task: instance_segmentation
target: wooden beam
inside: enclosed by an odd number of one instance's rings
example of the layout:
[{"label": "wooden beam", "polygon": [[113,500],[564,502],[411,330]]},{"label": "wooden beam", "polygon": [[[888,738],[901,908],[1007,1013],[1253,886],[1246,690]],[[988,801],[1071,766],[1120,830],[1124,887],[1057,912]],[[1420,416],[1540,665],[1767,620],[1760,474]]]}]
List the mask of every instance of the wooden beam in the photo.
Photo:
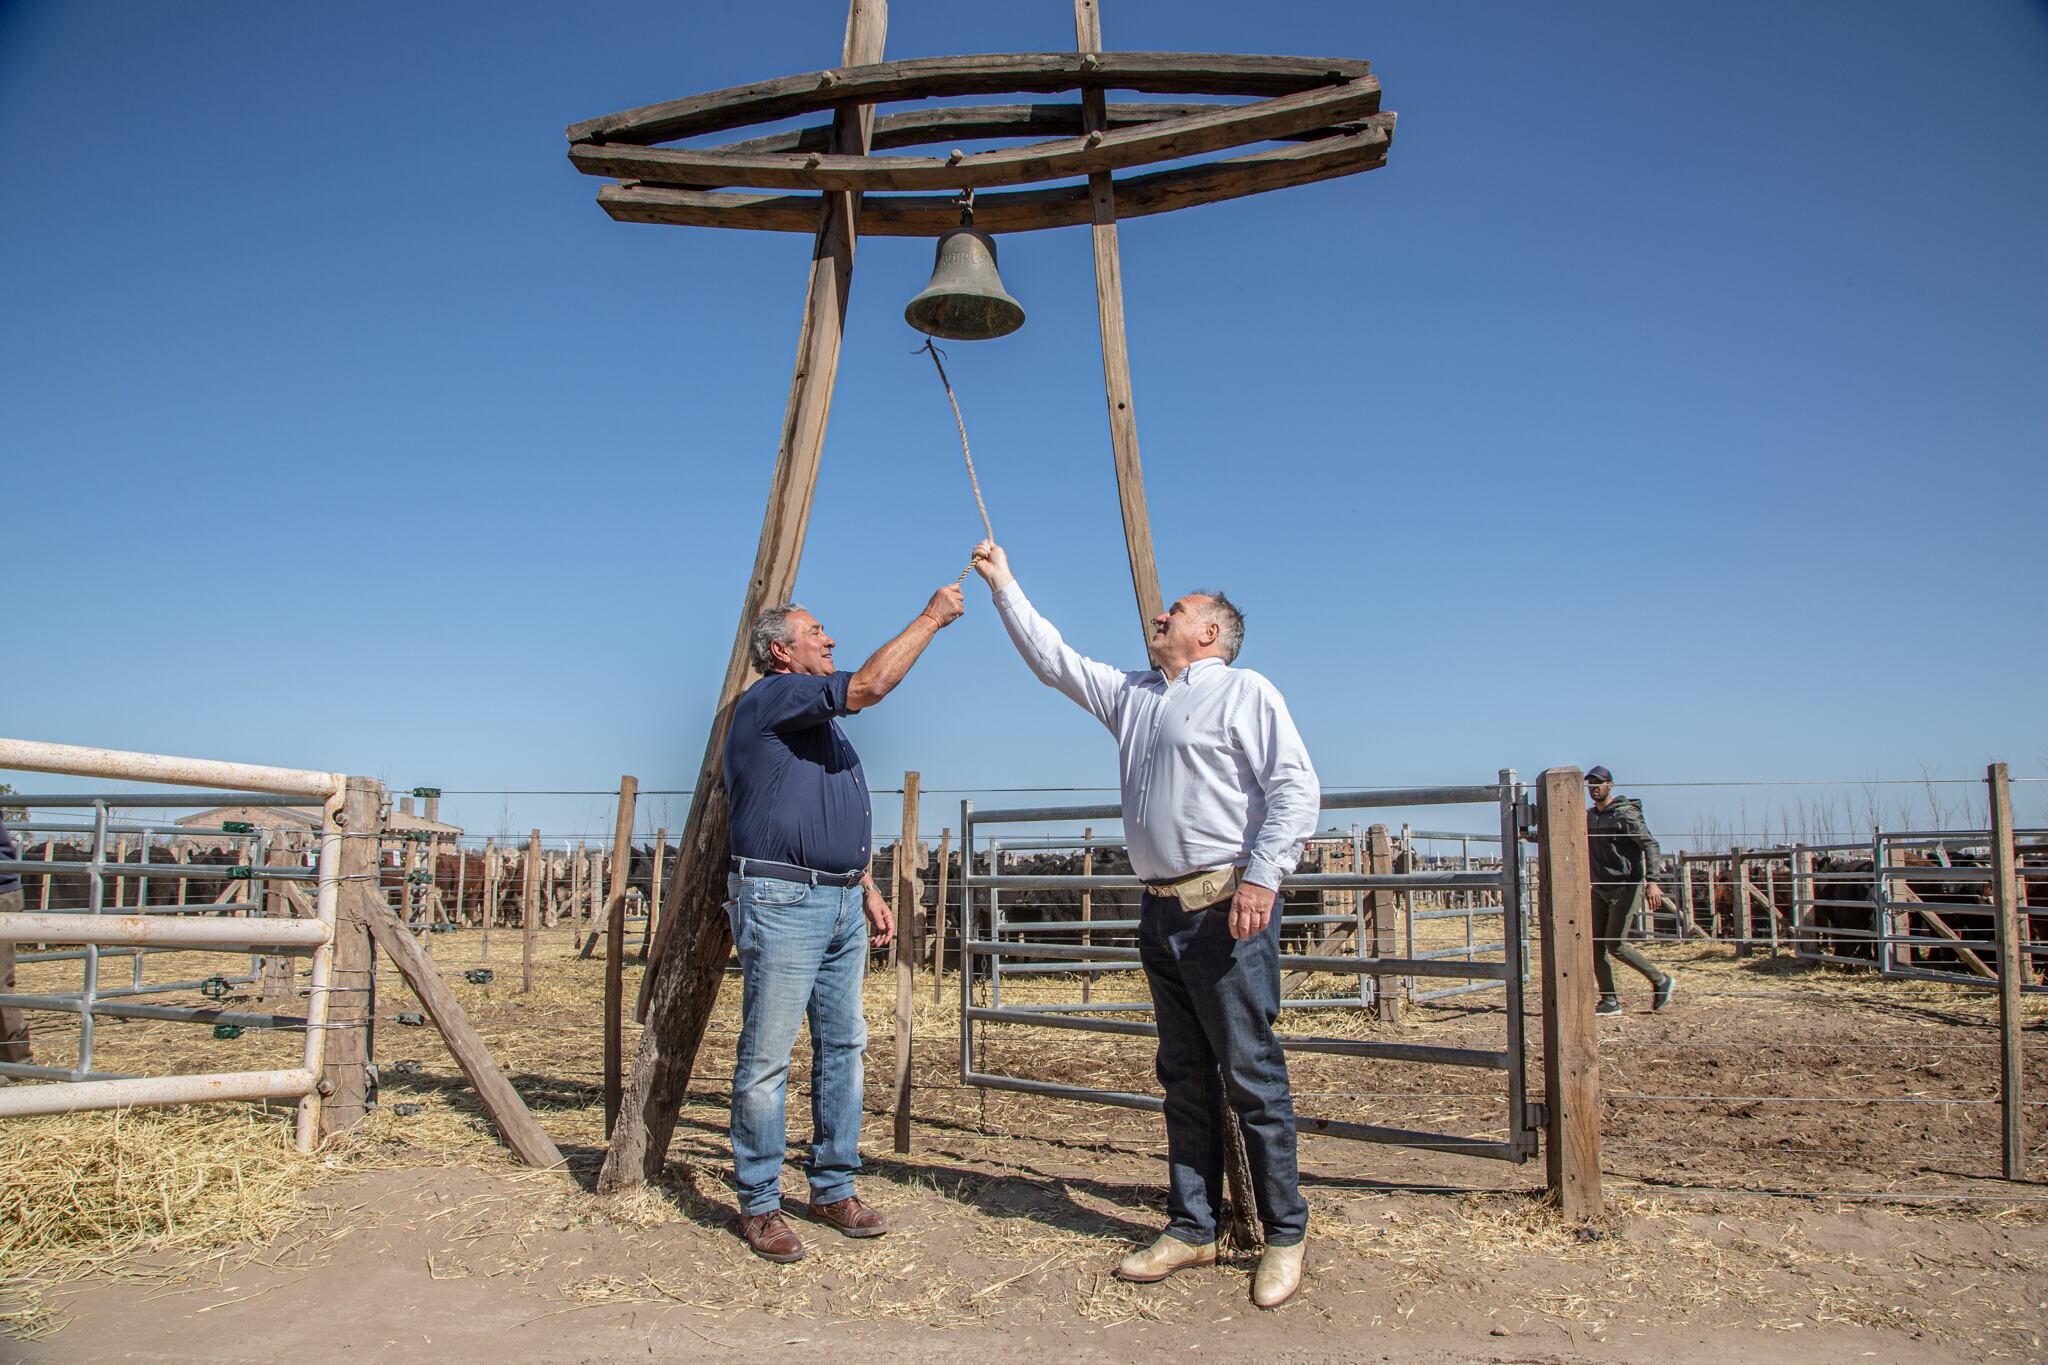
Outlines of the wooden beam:
[{"label": "wooden beam", "polygon": [[1196,113],[1114,129],[1108,126],[1102,91],[1092,90],[1083,95],[1084,131],[1080,136],[974,153],[943,156],[885,156],[659,147],[607,142],[574,145],[569,153],[572,166],[586,174],[698,188],[733,186],[791,190],[928,191],[998,188],[1114,171],[1314,132],[1378,113],[1381,93],[1377,80],[1367,78],[1245,104],[1204,106]]},{"label": "wooden beam", "polygon": [[666,828],[662,827],[657,830],[651,871],[648,913],[644,922],[640,953],[643,962],[647,959],[663,900],[666,847]]},{"label": "wooden beam", "polygon": [[2025,1180],[2027,1151],[2024,1120],[2021,996],[2028,978],[2028,958],[2022,953],[2020,925],[2022,918],[2015,856],[2009,770],[2003,762],[1987,765],[1992,851],[1992,891],[1997,918],[1999,957],[2000,1090],[2002,1105],[2002,1172],[2007,1181]]},{"label": "wooden beam", "polygon": [[380,863],[379,812],[384,795],[380,785],[364,778],[350,778],[337,822],[343,832],[338,873],[341,880],[337,902],[320,1092],[318,1134],[323,1139],[352,1128],[365,1114],[371,1004],[372,942],[369,929],[371,911],[384,905],[378,880]]},{"label": "wooden beam", "polygon": [[[1151,622],[1163,609],[1144,491],[1129,365],[1116,221],[1117,205],[1112,176],[1104,172],[1089,175],[1088,196],[1106,398],[1111,431],[1112,453],[1131,575],[1140,618],[1141,640],[1149,651]],[[1104,63],[1099,9],[1095,0],[1075,0],[1076,43],[1084,65]],[[1098,86],[1083,91],[1084,126],[1089,134],[1100,134],[1106,123],[1104,94]]]},{"label": "wooden beam", "polygon": [[[753,675],[748,654],[749,629],[761,608],[790,598],[801,558],[838,365],[854,256],[859,196],[827,194],[817,230],[796,363],[762,532],[683,837],[675,878],[642,984],[640,1013],[646,1024],[598,1184],[602,1192],[635,1186],[660,1171],[730,951],[730,926],[722,906],[730,853],[729,817],[722,780],[722,752],[733,706]],[[887,0],[850,0],[842,60],[850,66],[879,62],[887,26]],[[835,152],[866,151],[873,109],[865,104],[844,104],[835,115]],[[679,951],[667,952],[667,942],[680,932]]]},{"label": "wooden beam", "polygon": [[906,1155],[910,1150],[910,1114],[913,1037],[913,1000],[917,918],[920,910],[921,882],[919,878],[917,826],[921,778],[918,771],[906,771],[900,837],[894,861],[895,878],[896,928],[894,937],[895,985],[894,1152]]},{"label": "wooden beam", "polygon": [[[1114,180],[1117,214],[1124,219],[1152,215],[1365,172],[1385,166],[1395,125],[1395,114],[1382,112],[1364,121],[1360,130],[1292,146]],[[823,202],[819,195],[755,193],[692,189],[636,182],[602,186],[597,202],[615,221],[792,232],[812,231]],[[976,195],[975,226],[990,233],[1030,231],[1093,223],[1095,206],[1088,186],[1067,186]],[[956,196],[879,196],[864,202],[857,226],[861,235],[934,237],[958,225],[959,208]]]},{"label": "wooden beam", "polygon": [[554,1142],[534,1119],[519,1095],[499,1068],[427,952],[388,906],[377,900],[366,904],[367,930],[388,955],[439,1030],[462,1071],[478,1095],[507,1146],[528,1166],[544,1169],[562,1168],[565,1164]]},{"label": "wooden beam", "polygon": [[[1012,138],[1048,139],[1083,135],[1085,130],[1081,103],[1045,103],[1027,104],[948,106],[875,117],[870,149],[879,150],[947,142]],[[798,130],[767,135],[719,145],[715,150],[738,153],[827,152],[831,126],[821,124]],[[1106,127],[1113,129],[1136,127],[1214,110],[1214,103],[1149,102],[1106,105]],[[1324,129],[1292,136],[1306,138],[1324,135]]]},{"label": "wooden beam", "polygon": [[933,1004],[940,1003],[943,980],[943,958],[947,911],[948,877],[950,846],[950,827],[942,827],[937,863],[937,883],[935,897],[932,938],[932,954]]},{"label": "wooden beam", "polygon": [[[1398,895],[1391,890],[1376,889],[1360,893],[1368,898],[1368,920],[1372,935],[1371,951],[1374,957],[1389,958],[1398,955]],[[1374,823],[1367,832],[1367,871],[1373,875],[1390,875],[1393,871],[1393,851],[1388,826]],[[1376,1016],[1381,1022],[1396,1024],[1400,1019],[1400,977],[1375,975],[1373,979]]]},{"label": "wooden beam", "polygon": [[[614,849],[610,887],[606,901],[605,924],[606,951],[604,985],[604,1093],[606,1136],[611,1137],[622,1102],[623,950],[626,892],[630,879],[632,830],[636,821],[637,777],[621,776],[615,820]],[[594,929],[585,946],[586,954],[597,936]]]},{"label": "wooden beam", "polygon": [[522,993],[531,993],[533,986],[533,966],[539,925],[538,884],[540,853],[540,831],[535,827],[531,831],[523,862],[522,971]]},{"label": "wooden beam", "polygon": [[1539,924],[1547,1120],[1545,1150],[1547,1186],[1564,1216],[1574,1222],[1595,1219],[1602,1210],[1597,1029],[1593,1008],[1596,994],[1588,837],[1582,773],[1576,768],[1548,769],[1539,776]]},{"label": "wooden beam", "polygon": [[999,93],[1052,93],[1068,90],[1126,89],[1145,93],[1189,95],[1281,96],[1370,76],[1370,63],[1355,59],[1229,54],[1133,52],[1105,53],[1091,47],[1083,51],[942,56],[892,62],[848,63],[829,71],[813,71],[652,104],[572,124],[565,130],[569,142],[659,143],[833,109],[863,108],[863,120],[869,122],[873,103]]}]

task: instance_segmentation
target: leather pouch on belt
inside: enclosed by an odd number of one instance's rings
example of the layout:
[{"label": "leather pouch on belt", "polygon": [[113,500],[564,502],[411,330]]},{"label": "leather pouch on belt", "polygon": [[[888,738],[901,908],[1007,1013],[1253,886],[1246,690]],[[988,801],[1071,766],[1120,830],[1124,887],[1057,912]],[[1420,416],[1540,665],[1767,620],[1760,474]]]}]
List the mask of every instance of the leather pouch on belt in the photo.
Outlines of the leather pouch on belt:
[{"label": "leather pouch on belt", "polygon": [[1177,898],[1184,912],[1191,913],[1204,910],[1233,897],[1241,878],[1241,869],[1233,866],[1197,873],[1176,882],[1149,887],[1156,894],[1171,895]]}]

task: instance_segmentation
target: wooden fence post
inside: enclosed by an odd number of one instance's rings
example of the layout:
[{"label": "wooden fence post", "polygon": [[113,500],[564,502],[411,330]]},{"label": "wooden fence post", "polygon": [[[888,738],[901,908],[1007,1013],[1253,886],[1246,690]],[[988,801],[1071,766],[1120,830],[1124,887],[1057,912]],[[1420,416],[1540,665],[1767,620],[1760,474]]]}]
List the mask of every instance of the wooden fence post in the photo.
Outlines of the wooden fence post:
[{"label": "wooden fence post", "polygon": [[1600,1154],[1598,1066],[1589,853],[1582,773],[1576,768],[1548,769],[1539,776],[1540,880],[1539,910],[1546,1101],[1546,1176],[1548,1189],[1566,1219],[1581,1222],[1598,1216],[1602,1209]]},{"label": "wooden fence post", "polygon": [[1814,890],[1814,854],[1805,844],[1795,844],[1791,859],[1791,929],[1794,955],[1819,950],[1816,938],[1812,930]]},{"label": "wooden fence post", "polygon": [[1998,973],[2003,1176],[2009,1181],[2025,1179],[2027,1153],[2024,1122],[2021,997],[2028,975],[2029,960],[2023,954],[2008,764],[2001,762],[1987,766],[1993,870],[1992,884],[1999,941]]},{"label": "wooden fence post", "polygon": [[916,922],[920,908],[921,882],[918,877],[917,838],[920,797],[920,772],[908,770],[904,776],[901,833],[894,860],[896,915],[895,951],[896,1017],[894,1091],[894,1152],[906,1155],[910,1150],[910,1111],[913,1038],[913,994],[916,951]]},{"label": "wooden fence post", "polygon": [[339,860],[340,883],[331,965],[318,1130],[322,1139],[353,1127],[366,1113],[371,997],[372,943],[368,927],[370,906],[381,901],[382,892],[378,882],[381,846],[379,813],[383,798],[382,786],[368,779],[350,777],[338,821],[343,835]]},{"label": "wooden fence post", "polygon": [[[1376,889],[1369,892],[1372,956],[1380,959],[1397,955],[1397,894],[1388,890]],[[1393,853],[1388,827],[1384,824],[1373,824],[1367,834],[1368,872],[1372,875],[1390,875],[1393,870]],[[1381,1022],[1398,1023],[1400,1018],[1400,977],[1374,974],[1373,978],[1376,1015]]]},{"label": "wooden fence post", "polygon": [[648,960],[651,945],[657,930],[657,922],[662,909],[666,850],[666,828],[657,829],[650,883],[650,894],[640,947],[640,957],[643,962]]},{"label": "wooden fence post", "polygon": [[943,956],[947,914],[948,874],[950,847],[950,827],[943,827],[938,853],[937,879],[932,937],[933,1003],[940,1003],[943,980]]},{"label": "wooden fence post", "polygon": [[533,963],[539,925],[538,883],[540,854],[540,831],[535,827],[531,831],[523,862],[522,973],[522,993],[531,993],[533,985]]},{"label": "wooden fence post", "polygon": [[1753,931],[1751,895],[1751,876],[1746,849],[1736,845],[1730,851],[1731,906],[1735,921],[1736,957],[1745,958],[1751,954]]},{"label": "wooden fence post", "polygon": [[[606,904],[605,929],[606,951],[604,983],[604,1088],[606,1136],[609,1140],[619,1115],[622,1091],[623,944],[625,932],[625,899],[631,864],[631,835],[636,817],[637,777],[623,774],[620,781],[609,889]],[[596,937],[595,930],[584,946],[585,957]]]}]

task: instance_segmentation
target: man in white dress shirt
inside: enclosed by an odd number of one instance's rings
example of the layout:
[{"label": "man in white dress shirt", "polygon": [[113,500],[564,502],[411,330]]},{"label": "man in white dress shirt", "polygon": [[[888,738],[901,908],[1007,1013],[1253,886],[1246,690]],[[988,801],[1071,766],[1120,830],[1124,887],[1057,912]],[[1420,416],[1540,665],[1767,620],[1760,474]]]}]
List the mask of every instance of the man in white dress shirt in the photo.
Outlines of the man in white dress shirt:
[{"label": "man in white dress shirt", "polygon": [[1128,1281],[1149,1282],[1216,1261],[1216,1211],[1222,1200],[1224,1145],[1218,1078],[1242,1124],[1266,1246],[1252,1288],[1256,1306],[1273,1309],[1291,1298],[1301,1282],[1307,1210],[1298,1188],[1295,1121],[1284,1055],[1273,1032],[1279,1006],[1280,883],[1295,867],[1319,817],[1320,785],[1281,694],[1263,675],[1232,666],[1243,640],[1243,617],[1222,593],[1190,593],[1152,621],[1151,669],[1130,673],[1080,655],[1031,607],[996,543],[983,541],[973,559],[1012,640],[1033,673],[1099,719],[1118,740],[1124,834],[1134,870],[1145,885],[1139,934],[1140,958],[1154,1003],[1169,1158],[1169,1224],[1155,1244],[1124,1258],[1116,1273]]}]

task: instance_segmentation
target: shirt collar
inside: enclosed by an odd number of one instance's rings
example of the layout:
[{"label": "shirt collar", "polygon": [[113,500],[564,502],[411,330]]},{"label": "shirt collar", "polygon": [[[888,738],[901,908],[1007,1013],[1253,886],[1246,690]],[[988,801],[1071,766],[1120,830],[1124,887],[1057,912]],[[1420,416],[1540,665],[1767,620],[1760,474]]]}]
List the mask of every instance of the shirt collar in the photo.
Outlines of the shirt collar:
[{"label": "shirt collar", "polygon": [[1212,671],[1203,666],[1212,665],[1223,668],[1228,668],[1226,661],[1217,656],[1204,656],[1187,666],[1180,675],[1168,679],[1162,670],[1160,674],[1162,681],[1169,685],[1178,682],[1192,682],[1198,673]]}]

